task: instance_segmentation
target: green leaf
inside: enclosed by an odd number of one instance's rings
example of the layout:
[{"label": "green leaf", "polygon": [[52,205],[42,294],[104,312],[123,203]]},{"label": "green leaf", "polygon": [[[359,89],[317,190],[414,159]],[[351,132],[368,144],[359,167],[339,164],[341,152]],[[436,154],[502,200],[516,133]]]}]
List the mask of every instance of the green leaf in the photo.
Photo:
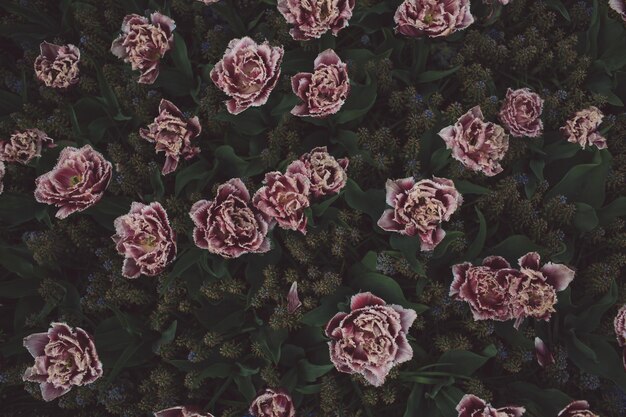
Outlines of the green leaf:
[{"label": "green leaf", "polygon": [[566,327],[575,329],[578,333],[588,333],[593,331],[599,326],[603,316],[616,302],[618,298],[618,288],[614,279],[609,291],[598,300],[594,302],[587,308],[580,313],[576,314],[569,314],[565,319],[565,323]]},{"label": "green leaf", "polygon": [[154,167],[151,172],[150,179],[151,185],[154,191],[153,200],[158,201],[162,199],[165,193],[165,188],[163,183],[160,168]]},{"label": "green leaf", "polygon": [[215,156],[218,162],[218,170],[220,174],[232,177],[248,177],[260,174],[265,170],[264,164],[260,158],[250,158],[247,160],[236,155],[234,149],[230,146],[224,145],[219,147],[215,151]]},{"label": "green leaf", "polygon": [[267,357],[276,365],[280,361],[281,353],[281,347],[284,341],[287,339],[288,333],[286,329],[275,330],[268,327],[261,327],[258,332],[252,336],[265,355]]},{"label": "green leaf", "polygon": [[316,203],[311,206],[312,212],[312,214],[316,217],[321,217],[332,204],[335,201],[340,197],[340,194],[336,194],[332,196],[327,198],[321,202]]},{"label": "green leaf", "polygon": [[444,148],[439,148],[432,154],[430,164],[432,171],[436,173],[445,167],[450,161],[451,150]]},{"label": "green leaf", "polygon": [[599,220],[602,225],[607,225],[616,218],[626,216],[626,196],[622,196],[617,198],[610,203],[605,206],[597,211],[598,216]]},{"label": "green leaf", "polygon": [[415,383],[407,399],[407,403],[403,417],[414,417],[419,415],[419,411],[424,397],[424,385],[417,383]]},{"label": "green leaf", "polygon": [[430,71],[426,71],[418,75],[416,81],[418,83],[427,83],[439,80],[447,77],[453,74],[458,71],[461,66],[457,66],[447,70]]},{"label": "green leaf", "polygon": [[298,368],[298,377],[303,380],[307,382],[315,382],[319,378],[334,369],[334,364],[326,364],[320,365],[314,364],[305,359],[303,359],[298,362],[297,370]]},{"label": "green leaf", "polygon": [[188,79],[193,80],[193,72],[186,45],[184,40],[178,32],[174,32],[174,44],[173,48],[170,52],[174,63],[177,69]]},{"label": "green leaf", "polygon": [[446,233],[444,238],[434,249],[433,254],[433,258],[437,259],[442,257],[446,254],[447,250],[452,242],[461,237],[464,236],[464,233],[460,231],[451,231]]},{"label": "green leaf", "polygon": [[485,244],[487,228],[486,227],[486,221],[481,211],[475,206],[475,210],[479,220],[479,229],[475,239],[469,247],[465,255],[465,258],[470,260],[476,258],[481,252]]},{"label": "green leaf", "polygon": [[237,386],[238,390],[244,397],[247,403],[251,403],[256,396],[256,389],[253,384],[250,376],[244,376],[238,375],[234,377],[234,381]]},{"label": "green leaf", "polygon": [[573,400],[564,393],[556,389],[552,389],[540,388],[532,384],[525,382],[513,382],[506,385],[510,390],[518,395],[521,400],[529,400],[527,401],[520,401],[529,408],[532,408],[535,416],[555,416],[568,404]]},{"label": "green leaf", "polygon": [[201,159],[202,160],[197,161],[183,169],[176,174],[175,185],[175,196],[178,196],[187,185],[193,181],[205,181],[211,178],[215,172],[215,168],[209,170],[209,166],[206,161]]},{"label": "green leaf", "polygon": [[353,268],[352,272],[353,278],[351,285],[355,290],[362,291],[370,291],[374,294],[382,298],[387,302],[401,305],[414,310],[418,313],[425,311],[429,308],[424,305],[410,302],[406,299],[400,286],[393,278],[374,272],[362,272],[357,268]]},{"label": "green leaf", "polygon": [[175,319],[167,329],[163,331],[160,338],[153,344],[152,349],[154,353],[158,354],[160,350],[161,346],[171,343],[174,340],[177,328],[178,323]]},{"label": "green leaf", "polygon": [[4,193],[5,194],[0,195],[0,224],[4,224],[13,227],[35,219],[46,211],[46,206],[35,201],[33,195]]},{"label": "green leaf", "polygon": [[352,86],[348,97],[340,112],[336,116],[336,122],[340,124],[352,121],[366,114],[372,107],[376,101],[377,93],[375,84],[368,85],[356,85]]},{"label": "green leaf", "polygon": [[349,296],[353,294],[352,290],[346,287],[340,287],[335,293],[329,296],[322,298],[320,306],[304,314],[300,321],[305,324],[312,327],[318,327],[325,326],[328,322],[338,311],[338,303],[346,301]]},{"label": "green leaf", "polygon": [[599,361],[597,356],[593,349],[584,343],[578,338],[574,332],[569,333],[569,339],[570,349],[567,350],[571,351],[573,349],[577,350],[577,354],[581,355],[586,358],[586,359],[595,363],[598,363]]},{"label": "green leaf", "polygon": [[599,225],[599,219],[594,208],[584,203],[575,203],[576,211],[574,216],[573,223],[580,231],[584,232],[588,232],[592,230]]},{"label": "green leaf", "polygon": [[230,364],[224,363],[214,363],[203,369],[199,374],[197,378],[201,381],[208,378],[224,378],[230,376],[234,372],[233,368]]},{"label": "green leaf", "polygon": [[372,189],[364,192],[355,181],[349,178],[346,185],[344,196],[348,205],[352,208],[368,214],[375,223],[381,216],[386,206],[384,190],[377,190]]},{"label": "green leaf", "polygon": [[426,276],[426,270],[424,265],[418,261],[416,255],[421,251],[421,241],[419,236],[412,237],[406,236],[396,233],[392,233],[390,237],[390,243],[391,247],[401,252],[404,257],[408,262],[414,272],[423,276]]},{"label": "green leaf", "polygon": [[121,112],[120,106],[116,96],[106,79],[102,73],[102,71],[98,65],[95,65],[96,74],[101,93],[104,100],[108,108],[109,114],[116,120],[130,120],[131,117],[124,116]]},{"label": "green leaf", "polygon": [[562,16],[564,18],[569,22],[571,19],[569,13],[567,9],[561,0],[545,0],[546,5],[551,8],[559,12]]},{"label": "green leaf", "polygon": [[438,363],[441,364],[441,368],[448,369],[450,373],[468,376],[472,375],[480,368],[491,358],[495,356],[496,352],[495,347],[490,346],[481,354],[483,355],[464,350],[455,350],[444,352],[439,358]]},{"label": "green leaf", "polygon": [[535,251],[540,253],[545,253],[545,249],[532,241],[527,236],[521,235],[512,235],[486,251],[492,255],[498,255],[503,257],[510,261],[512,264],[516,264],[518,259],[527,253]]},{"label": "green leaf", "polygon": [[469,194],[485,195],[491,193],[491,189],[481,186],[477,185],[465,180],[454,180],[455,187],[462,195]]},{"label": "green leaf", "polygon": [[595,358],[602,358],[598,361],[594,361],[588,352],[582,353],[577,346],[572,344],[572,338],[566,339],[567,352],[570,360],[579,368],[585,372],[611,380],[616,384],[624,391],[626,391],[626,374],[623,369],[622,358],[617,354],[615,350],[607,341],[603,340],[599,337],[592,335],[588,340],[586,347],[593,352]]},{"label": "green leaf", "polygon": [[237,132],[246,135],[255,136],[260,134],[269,128],[268,124],[263,115],[261,109],[252,107],[239,114],[235,115],[229,113],[225,110],[214,115],[213,120],[222,121],[230,123],[232,128]]}]

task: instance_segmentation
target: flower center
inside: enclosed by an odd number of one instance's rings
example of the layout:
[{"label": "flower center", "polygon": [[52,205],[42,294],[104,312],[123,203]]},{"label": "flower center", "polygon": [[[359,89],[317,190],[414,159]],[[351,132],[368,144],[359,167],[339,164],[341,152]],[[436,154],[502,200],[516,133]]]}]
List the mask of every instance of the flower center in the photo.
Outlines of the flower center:
[{"label": "flower center", "polygon": [[83,178],[81,175],[75,175],[71,177],[70,176],[69,183],[70,181],[70,186],[75,186],[81,182],[82,182]]}]

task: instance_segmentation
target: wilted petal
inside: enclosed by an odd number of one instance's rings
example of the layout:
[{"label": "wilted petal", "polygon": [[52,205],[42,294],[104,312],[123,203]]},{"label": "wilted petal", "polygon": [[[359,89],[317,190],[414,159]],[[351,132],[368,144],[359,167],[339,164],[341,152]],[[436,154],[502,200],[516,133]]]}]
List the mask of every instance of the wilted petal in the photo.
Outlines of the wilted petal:
[{"label": "wilted petal", "polygon": [[297,283],[295,280],[292,284],[287,296],[288,302],[288,312],[293,314],[299,307],[301,307],[302,303],[299,298],[298,293],[297,287]]},{"label": "wilted petal", "polygon": [[535,355],[538,363],[541,367],[545,367],[554,363],[555,360],[551,352],[546,345],[539,337],[535,337]]}]

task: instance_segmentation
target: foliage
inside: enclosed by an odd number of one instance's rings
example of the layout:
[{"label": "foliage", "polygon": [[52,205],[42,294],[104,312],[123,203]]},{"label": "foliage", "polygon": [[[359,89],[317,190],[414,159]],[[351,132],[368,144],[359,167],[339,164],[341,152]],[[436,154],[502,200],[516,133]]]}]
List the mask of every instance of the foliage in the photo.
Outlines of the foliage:
[{"label": "foliage", "polygon": [[[350,26],[334,36],[303,42],[293,41],[273,0],[224,0],[212,7],[193,0],[9,0],[1,2],[0,138],[7,138],[14,130],[38,127],[60,145],[26,166],[8,165],[0,202],[0,394],[2,415],[21,416],[70,416],[147,416],[156,410],[184,403],[197,404],[221,417],[243,416],[256,392],[268,386],[285,388],[291,393],[300,416],[393,416],[456,417],[455,406],[464,393],[474,393],[497,405],[524,404],[530,417],[554,416],[570,399],[587,399],[600,416],[626,416],[626,376],[612,331],[612,317],[626,299],[626,114],[626,28],[604,0],[514,0],[506,7],[471,1],[477,23],[451,37],[414,40],[393,33],[394,0],[358,0]],[[313,204],[307,236],[275,228],[270,253],[226,260],[195,247],[188,212],[195,200],[212,198],[217,185],[233,177],[242,177],[252,191],[260,187],[265,172],[279,169],[315,146],[328,146],[335,156],[350,158],[349,183],[339,195]],[[510,323],[474,322],[466,305],[450,300],[451,265],[498,254],[513,262],[527,251],[539,251],[545,259],[575,267],[576,280],[559,298],[558,310],[550,322],[528,320],[517,332]],[[409,335],[414,359],[393,370],[383,388],[370,387],[362,378],[337,372],[331,364],[323,326],[337,311],[347,311],[349,296],[366,289],[420,314]],[[494,120],[507,88],[531,87],[545,99],[543,137],[513,138],[500,175],[490,178],[463,168],[449,153],[436,133],[475,105],[480,105],[487,119]],[[60,320],[93,333],[104,367],[104,377],[91,386],[79,387],[52,404],[32,399],[39,396],[37,385],[23,383],[20,376],[33,359],[22,346],[22,338]],[[434,175],[453,179],[465,202],[445,228],[447,235],[433,253],[419,252],[419,240],[385,233],[375,225],[385,207],[383,186],[388,178],[427,178]],[[285,47],[282,75],[267,104],[233,116],[224,109],[224,96],[208,76],[232,38],[246,35]],[[61,221],[54,218],[54,208],[34,202],[33,180],[53,167],[61,147],[91,144],[115,165],[114,178],[100,204]],[[111,244],[113,219],[128,212],[131,201],[161,201],[179,238],[177,261],[160,276],[129,280],[121,276],[122,259]],[[108,51],[126,14],[158,10],[176,20],[175,45],[161,62],[161,73],[154,85],[137,84],[137,74]],[[353,90],[340,112],[326,119],[298,118],[288,113],[296,103],[290,84],[292,74],[311,70],[316,54],[331,46],[348,65]],[[161,157],[137,133],[154,119],[161,97],[171,100],[189,115],[198,115],[202,126],[199,158],[182,162],[175,174],[160,176]],[[82,52],[80,85],[62,94],[39,85],[32,70],[40,41],[77,44]],[[608,150],[583,149],[564,140],[558,129],[574,112],[594,104],[607,115],[601,131],[608,139]],[[539,335],[555,353],[556,363],[541,369],[533,358],[533,341]],[[286,294],[296,280],[303,305],[294,315],[287,312]]]}]

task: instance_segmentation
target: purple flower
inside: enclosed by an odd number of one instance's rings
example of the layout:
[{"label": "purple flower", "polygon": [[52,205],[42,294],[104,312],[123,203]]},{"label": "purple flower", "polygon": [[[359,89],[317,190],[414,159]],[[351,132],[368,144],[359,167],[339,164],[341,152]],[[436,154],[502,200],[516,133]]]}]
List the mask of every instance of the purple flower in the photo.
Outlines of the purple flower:
[{"label": "purple flower", "polygon": [[267,236],[270,220],[265,214],[255,209],[251,203],[250,194],[241,179],[232,179],[218,187],[217,194],[213,201],[201,200],[193,205],[189,214],[194,223],[194,242],[198,247],[227,258],[235,258],[247,253],[263,253],[270,250],[270,242]]},{"label": "purple flower", "polygon": [[441,222],[449,220],[452,215],[462,203],[463,199],[454,186],[453,182],[448,179],[435,177],[417,182],[411,177],[395,180],[387,180],[386,187],[386,203],[393,208],[385,210],[377,224],[383,230],[395,232],[409,236],[419,236],[421,241],[421,251],[431,251],[438,245],[445,236],[445,232],[441,227]]},{"label": "purple flower", "polygon": [[307,176],[310,182],[310,190],[314,197],[319,197],[337,193],[345,187],[348,177],[346,172],[349,162],[348,158],[336,159],[327,152],[327,148],[325,147],[316,147],[309,152],[302,155],[300,159],[304,164],[307,170]]},{"label": "purple flower", "polygon": [[253,198],[253,203],[256,208],[277,223],[281,228],[300,231],[301,233],[306,234],[307,219],[304,210],[311,205],[309,198],[311,183],[308,177],[310,172],[302,161],[296,160],[289,165],[285,174],[276,171],[267,173],[264,180],[264,186],[257,191]]},{"label": "purple flower", "polygon": [[159,106],[159,114],[149,126],[145,129],[140,129],[140,133],[141,137],[151,142],[156,144],[156,152],[164,152],[166,155],[166,160],[162,170],[163,176],[176,170],[179,160],[181,156],[187,160],[193,158],[200,152],[200,148],[191,146],[191,140],[199,136],[201,129],[198,117],[186,118],[180,110],[170,101],[162,99]]},{"label": "purple flower", "polygon": [[266,388],[254,399],[249,409],[249,413],[256,417],[295,417],[295,409],[290,396],[284,389],[274,389]]},{"label": "purple flower", "polygon": [[92,337],[82,329],[77,327],[73,329],[66,324],[53,322],[47,333],[36,333],[26,337],[23,342],[24,346],[35,359],[35,364],[31,367],[27,368],[23,376],[23,380],[40,383],[42,396],[45,401],[50,401],[65,394],[71,390],[72,386],[81,386],[90,384],[102,376],[103,370]]},{"label": "purple flower", "polygon": [[470,0],[404,0],[396,11],[394,18],[396,24],[395,31],[407,36],[414,37],[426,36],[433,37],[447,36],[459,30],[465,29],[475,21],[470,12]]},{"label": "purple flower", "polygon": [[330,29],[335,37],[340,30],[347,26],[355,5],[355,0],[278,0],[277,6],[279,11],[284,17],[288,23],[295,26],[289,31],[294,40],[307,40],[319,38]]},{"label": "purple flower", "polygon": [[293,92],[304,102],[292,108],[291,113],[297,116],[324,117],[338,112],[345,102],[350,90],[347,67],[332,49],[328,49],[318,55],[314,62],[314,73],[298,73],[291,78]]},{"label": "purple flower", "polygon": [[206,5],[214,4],[220,1],[218,0],[197,0],[201,2],[202,2]]},{"label": "purple flower", "polygon": [[232,99],[226,101],[227,109],[231,114],[238,114],[252,106],[260,106],[266,103],[269,96],[276,84],[281,72],[280,67],[284,52],[283,47],[273,47],[266,41],[260,45],[247,36],[243,38],[231,40],[223,57],[211,71],[210,76],[215,85]]},{"label": "purple flower", "polygon": [[526,88],[514,90],[508,88],[505,100],[499,114],[500,119],[511,135],[518,137],[537,137],[542,135],[543,131],[543,124],[541,118],[544,102],[539,95]]},{"label": "purple flower", "polygon": [[116,233],[112,238],[116,244],[116,248],[119,254],[124,255],[125,259],[122,272],[123,276],[127,278],[137,278],[141,274],[152,276],[160,274],[175,259],[177,250],[176,243],[176,236],[171,227],[165,210],[160,203],[154,202],[147,205],[137,202],[133,202],[129,213],[119,217],[114,221]]},{"label": "purple flower", "polygon": [[386,376],[392,368],[399,364],[410,360],[414,354],[407,340],[408,331],[418,314],[413,310],[404,308],[398,305],[387,305],[385,301],[369,292],[355,294],[351,300],[350,313],[337,313],[328,323],[325,330],[326,335],[330,338],[329,346],[331,359],[338,371],[352,374],[356,373],[362,375],[371,385],[380,386],[384,384]]},{"label": "purple flower", "polygon": [[139,83],[152,84],[158,76],[160,59],[170,50],[173,44],[173,31],[176,26],[172,19],[160,13],[156,12],[150,16],[150,21],[145,17],[135,14],[127,15],[123,21],[120,36],[114,40],[111,46],[111,52],[116,56],[131,64],[132,69],[140,71]]},{"label": "purple flower", "polygon": [[598,108],[592,106],[588,108],[577,112],[572,119],[567,120],[565,126],[561,127],[561,131],[568,141],[572,143],[578,143],[584,150],[586,146],[591,146],[595,145],[598,149],[604,149],[607,147],[606,140],[597,130],[602,122],[604,115]]},{"label": "purple flower", "polygon": [[179,406],[174,407],[155,412],[153,417],[213,417],[213,415],[209,413],[202,413],[199,408],[193,407]]},{"label": "purple flower", "polygon": [[41,156],[42,147],[51,148],[56,146],[51,138],[41,130],[35,128],[13,133],[8,141],[0,141],[0,160],[7,162],[17,162],[23,164],[27,164],[35,158]]},{"label": "purple flower", "polygon": [[34,194],[36,200],[41,203],[52,204],[60,208],[56,214],[56,218],[63,219],[75,212],[85,210],[98,202],[102,197],[111,179],[112,164],[104,159],[102,155],[87,144],[79,149],[71,147],[63,148],[54,169],[36,179],[36,188]]},{"label": "purple flower", "polygon": [[439,132],[439,136],[444,140],[448,149],[452,149],[452,156],[470,170],[481,172],[488,176],[495,176],[503,170],[499,162],[503,159],[509,147],[509,138],[502,127],[491,122],[485,122],[480,106],[475,106],[462,116],[454,125],[446,127]]},{"label": "purple flower", "polygon": [[509,406],[496,409],[477,396],[466,393],[456,407],[458,413],[458,417],[520,417],[526,412],[525,407]]},{"label": "purple flower", "polygon": [[34,68],[37,78],[41,81],[48,87],[59,89],[66,89],[78,83],[79,81],[79,69],[78,64],[80,60],[80,52],[78,48],[72,44],[64,45],[56,45],[44,41],[40,45],[40,54],[36,59],[34,63]]}]

